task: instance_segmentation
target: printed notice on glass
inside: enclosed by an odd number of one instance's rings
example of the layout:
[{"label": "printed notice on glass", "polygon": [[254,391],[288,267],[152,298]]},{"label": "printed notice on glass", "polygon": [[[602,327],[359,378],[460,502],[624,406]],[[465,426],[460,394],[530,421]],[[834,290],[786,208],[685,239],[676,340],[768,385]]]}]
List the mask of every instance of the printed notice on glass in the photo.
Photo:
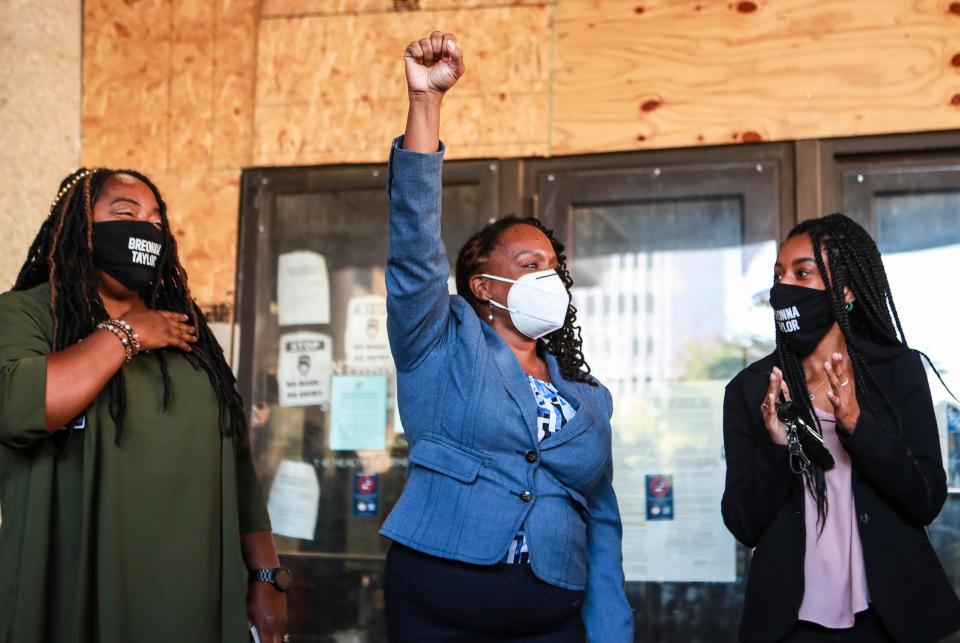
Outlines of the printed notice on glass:
[{"label": "printed notice on glass", "polygon": [[297,251],[280,255],[278,260],[277,277],[277,303],[278,323],[282,326],[295,325],[326,324],[330,323],[329,282],[325,258],[321,254],[310,251]]},{"label": "printed notice on glass", "polygon": [[283,460],[275,474],[268,498],[268,510],[273,533],[284,536],[303,539],[313,539],[317,519],[320,496],[320,488],[314,466],[308,463],[288,460]]},{"label": "printed notice on glass", "polygon": [[386,427],[388,379],[386,376],[335,376],[332,380],[330,429],[330,450],[338,451],[383,450],[386,446]]},{"label": "printed notice on glass", "polygon": [[386,298],[381,295],[365,295],[351,298],[348,303],[345,339],[345,348],[346,360],[351,367],[363,369],[367,372],[371,370],[389,370],[393,364],[389,346],[386,324],[387,317]]},{"label": "printed notice on glass", "polygon": [[299,332],[280,335],[277,378],[279,393],[279,405],[284,406],[307,406],[318,405],[326,407],[330,401],[330,383],[332,368],[332,349],[331,338],[326,334],[310,332]]},{"label": "printed notice on glass", "polygon": [[623,555],[626,580],[643,582],[736,582],[735,542],[723,523],[720,508],[725,469],[722,451],[722,406],[725,381],[651,384],[637,395],[615,405],[614,482],[623,523]]}]

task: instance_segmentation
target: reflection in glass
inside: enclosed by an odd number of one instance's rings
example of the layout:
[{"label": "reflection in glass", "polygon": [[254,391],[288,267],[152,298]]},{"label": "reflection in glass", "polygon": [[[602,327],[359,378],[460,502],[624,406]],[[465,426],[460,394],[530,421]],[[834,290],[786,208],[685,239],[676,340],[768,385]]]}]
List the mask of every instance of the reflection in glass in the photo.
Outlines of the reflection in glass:
[{"label": "reflection in glass", "polygon": [[[257,325],[242,332],[256,334],[254,355],[245,357],[245,377],[252,379],[251,430],[255,462],[265,491],[279,491],[275,505],[296,513],[298,499],[308,498],[316,511],[315,525],[303,526],[304,518],[274,521],[298,527],[276,537],[284,563],[294,570],[299,590],[291,594],[290,631],[296,641],[383,640],[382,568],[388,542],[377,531],[399,496],[406,478],[407,448],[395,409],[395,371],[385,338],[385,263],[388,245],[387,196],[380,180],[376,185],[350,189],[333,186],[272,194],[264,233],[269,241],[262,256],[255,257],[256,274],[243,275],[258,285],[254,293]],[[302,251],[318,254],[326,266],[329,312],[327,322],[279,325],[277,281],[279,256]],[[441,235],[453,253],[490,213],[480,183],[452,183],[444,189],[444,212]],[[301,407],[289,391],[281,400],[278,378],[282,336],[304,348],[304,354],[286,361],[303,377],[320,357],[328,362],[323,399]],[[319,490],[319,508],[312,495],[298,492],[310,467],[315,471]]]},{"label": "reflection in glass", "polygon": [[[960,393],[960,342],[956,341],[957,320],[960,316],[960,300],[951,284],[960,262],[960,190],[911,194],[876,195],[877,238],[898,312],[909,344],[929,355],[953,393]],[[949,485],[960,488],[960,407],[939,382],[935,374],[929,370],[930,387],[941,430],[941,442]]]},{"label": "reflection in glass", "polygon": [[736,545],[721,521],[720,504],[724,473],[721,436],[723,387],[735,373],[773,349],[772,320],[767,298],[776,251],[775,241],[744,245],[743,208],[739,197],[672,200],[574,208],[572,242],[574,297],[583,331],[584,353],[595,374],[614,393],[614,479],[624,525],[624,563],[628,582],[734,582],[736,578]]}]

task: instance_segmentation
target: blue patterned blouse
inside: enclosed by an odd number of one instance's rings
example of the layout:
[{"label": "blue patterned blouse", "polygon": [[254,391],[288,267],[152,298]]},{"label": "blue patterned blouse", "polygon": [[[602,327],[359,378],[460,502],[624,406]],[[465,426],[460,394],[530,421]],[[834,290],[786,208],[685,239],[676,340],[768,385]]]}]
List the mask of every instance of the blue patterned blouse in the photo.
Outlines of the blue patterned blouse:
[{"label": "blue patterned blouse", "polygon": [[[528,379],[538,407],[537,420],[538,439],[541,443],[550,436],[563,428],[575,415],[575,409],[563,398],[552,384],[527,375]],[[529,563],[529,552],[527,542],[522,525],[511,544],[503,562],[513,564]]]}]

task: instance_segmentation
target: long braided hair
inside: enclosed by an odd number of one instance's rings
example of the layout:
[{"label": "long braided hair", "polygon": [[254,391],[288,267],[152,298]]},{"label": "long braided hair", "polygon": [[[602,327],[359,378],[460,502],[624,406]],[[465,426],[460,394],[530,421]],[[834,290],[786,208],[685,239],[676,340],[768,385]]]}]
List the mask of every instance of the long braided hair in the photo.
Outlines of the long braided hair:
[{"label": "long braided hair", "polygon": [[[456,264],[456,283],[458,293],[466,299],[475,310],[479,310],[482,303],[474,296],[469,284],[470,278],[483,271],[490,255],[496,249],[500,236],[507,230],[518,225],[529,225],[539,230],[549,239],[557,258],[557,271],[568,291],[574,285],[566,264],[565,247],[543,223],[532,217],[507,216],[491,223],[473,235],[460,250]],[[577,310],[571,301],[563,327],[537,340],[537,351],[540,356],[548,352],[556,358],[559,370],[565,379],[596,385],[596,380],[590,374],[590,369],[583,355],[580,327],[576,324]]]},{"label": "long braided hair", "polygon": [[[53,352],[66,349],[94,332],[98,324],[110,318],[100,297],[93,253],[93,206],[108,180],[115,175],[125,175],[136,178],[149,187],[157,201],[162,221],[163,249],[157,262],[157,278],[141,295],[150,309],[184,313],[197,330],[197,341],[185,356],[194,368],[206,371],[219,403],[219,430],[224,435],[241,435],[245,423],[242,402],[236,389],[236,381],[202,312],[192,297],[187,285],[187,275],[179,261],[176,242],[170,229],[166,205],[154,183],[138,171],[81,168],[61,181],[59,193],[29,250],[12,290],[23,291],[48,282],[50,286],[49,306],[53,322]],[[116,426],[115,442],[119,445],[123,431],[126,406],[125,381],[122,368],[109,381],[109,413]],[[155,352],[160,364],[163,389],[163,410],[170,404],[171,386],[166,353],[169,348]],[[61,455],[68,449],[73,433],[73,427],[54,434],[58,451]]]},{"label": "long braided hair", "polygon": [[[833,314],[845,338],[858,397],[887,430],[901,442],[903,426],[899,413],[874,378],[855,339],[860,336],[880,345],[908,347],[878,247],[864,228],[843,214],[836,213],[800,223],[788,234],[788,238],[807,234],[811,239],[814,259],[830,297]],[[809,392],[801,359],[786,348],[781,333],[776,329],[777,353],[792,399],[800,402],[810,424],[819,430],[820,426]],[[824,469],[812,462],[804,477],[816,500],[818,519],[822,530],[828,510]],[[844,296],[844,288],[849,288],[855,298],[852,310],[848,311]],[[893,421],[892,425],[884,420],[878,402],[883,404]]]}]

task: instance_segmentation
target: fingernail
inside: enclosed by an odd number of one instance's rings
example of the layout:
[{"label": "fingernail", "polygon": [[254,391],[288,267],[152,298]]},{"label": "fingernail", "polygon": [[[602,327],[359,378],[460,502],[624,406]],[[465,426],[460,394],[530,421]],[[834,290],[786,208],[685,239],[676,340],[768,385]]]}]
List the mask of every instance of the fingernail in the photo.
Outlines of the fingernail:
[{"label": "fingernail", "polygon": [[775,373],[772,372],[770,375],[770,381],[775,381],[776,378]]},{"label": "fingernail", "polygon": [[828,370],[832,370],[832,364],[831,366],[830,362],[825,362],[824,365],[825,369]]},{"label": "fingernail", "polygon": [[842,355],[838,353],[834,353],[833,358],[834,360],[838,361],[842,360]]}]

